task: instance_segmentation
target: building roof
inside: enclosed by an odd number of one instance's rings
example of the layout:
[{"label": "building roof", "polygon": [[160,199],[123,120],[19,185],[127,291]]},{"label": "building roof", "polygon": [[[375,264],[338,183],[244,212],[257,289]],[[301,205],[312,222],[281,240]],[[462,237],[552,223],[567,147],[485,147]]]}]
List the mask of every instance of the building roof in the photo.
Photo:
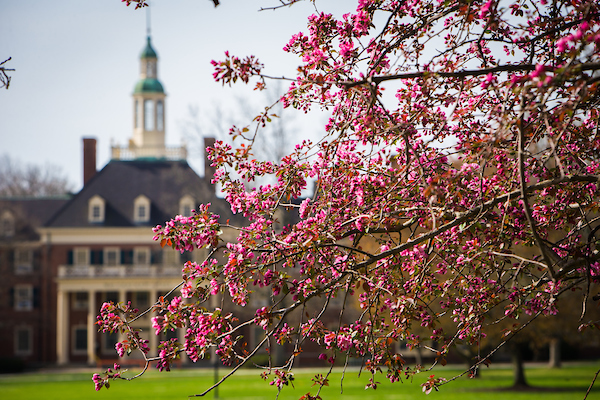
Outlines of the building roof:
[{"label": "building roof", "polygon": [[157,79],[153,78],[145,78],[139,80],[136,84],[134,90],[134,94],[141,93],[165,93],[162,85]]},{"label": "building roof", "polygon": [[70,196],[64,196],[62,197],[38,198],[39,197],[9,198],[0,198],[0,215],[3,215],[4,211],[9,211],[11,215],[15,218],[15,239],[22,240],[36,240],[39,236],[36,231],[36,228],[43,226],[55,213],[69,201]]},{"label": "building roof", "polygon": [[151,44],[151,39],[149,35],[147,38],[147,43],[140,56],[141,59],[145,59],[152,58],[156,59],[157,58],[157,54],[153,48]]},{"label": "building roof", "polygon": [[[89,227],[93,226],[118,227],[153,226],[164,223],[180,213],[179,206],[180,200],[188,194],[199,204],[211,203],[211,211],[220,215],[223,222],[227,219],[240,220],[241,216],[233,216],[228,203],[216,196],[214,187],[206,180],[198,176],[185,161],[157,160],[138,160],[133,161],[113,160],[91,178],[81,191],[72,198],[45,226],[50,227]],[[134,200],[143,194],[150,202],[150,220],[146,223],[134,222]],[[105,201],[105,210],[104,223],[89,222],[89,200],[95,196],[99,196]]]}]

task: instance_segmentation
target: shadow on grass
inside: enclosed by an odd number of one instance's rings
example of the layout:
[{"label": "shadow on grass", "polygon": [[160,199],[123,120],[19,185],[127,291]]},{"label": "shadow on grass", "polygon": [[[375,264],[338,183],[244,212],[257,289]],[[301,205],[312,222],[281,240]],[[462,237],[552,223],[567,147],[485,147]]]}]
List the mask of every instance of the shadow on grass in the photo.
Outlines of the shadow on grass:
[{"label": "shadow on grass", "polygon": [[[556,387],[548,386],[517,385],[506,387],[502,387],[474,388],[470,389],[466,388],[462,391],[469,392],[500,392],[539,393],[562,392],[581,392],[585,393],[589,388],[589,386]],[[600,390],[595,387],[591,389],[591,393],[600,391]]]}]

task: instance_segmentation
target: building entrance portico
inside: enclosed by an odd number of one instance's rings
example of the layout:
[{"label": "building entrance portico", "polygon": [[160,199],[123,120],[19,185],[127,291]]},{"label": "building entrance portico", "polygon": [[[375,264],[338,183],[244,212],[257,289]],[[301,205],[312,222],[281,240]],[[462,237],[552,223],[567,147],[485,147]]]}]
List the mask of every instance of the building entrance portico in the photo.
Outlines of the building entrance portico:
[{"label": "building entrance portico", "polygon": [[[163,273],[161,277],[144,276],[110,278],[106,277],[78,277],[60,276],[57,281],[57,360],[59,365],[84,362],[90,365],[94,365],[104,359],[117,359],[114,343],[125,338],[117,334],[98,332],[96,318],[103,303],[107,301],[120,302],[131,301],[133,306],[143,311],[149,307],[162,295],[167,293],[180,282],[180,270],[177,275]],[[159,338],[151,327],[151,315],[149,314],[135,321],[132,327],[142,329],[141,336],[149,341],[149,348],[156,353]],[[142,358],[134,352],[130,359]],[[182,341],[184,332],[177,332]]]}]

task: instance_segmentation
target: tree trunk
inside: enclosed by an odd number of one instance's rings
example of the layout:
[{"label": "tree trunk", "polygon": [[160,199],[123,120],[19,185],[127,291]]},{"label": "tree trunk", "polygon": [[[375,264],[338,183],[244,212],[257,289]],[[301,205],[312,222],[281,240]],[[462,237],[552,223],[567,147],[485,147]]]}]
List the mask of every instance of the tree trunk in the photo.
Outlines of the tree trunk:
[{"label": "tree trunk", "polygon": [[514,379],[513,383],[513,387],[517,388],[521,387],[525,387],[529,386],[526,381],[524,369],[524,365],[522,351],[519,345],[515,343],[511,345],[511,356],[513,367],[513,375]]},{"label": "tree trunk", "polygon": [[552,338],[549,345],[549,368],[561,368],[561,360],[560,345],[561,343],[560,338]]}]

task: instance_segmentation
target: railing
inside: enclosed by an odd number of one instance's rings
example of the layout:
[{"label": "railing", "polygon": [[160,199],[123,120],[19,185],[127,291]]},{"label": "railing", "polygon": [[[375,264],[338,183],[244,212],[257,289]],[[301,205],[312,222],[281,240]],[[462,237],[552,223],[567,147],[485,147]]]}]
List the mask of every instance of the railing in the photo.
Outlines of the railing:
[{"label": "railing", "polygon": [[181,276],[182,266],[168,265],[117,265],[113,266],[99,265],[63,265],[59,267],[58,274],[59,278],[88,278],[105,277],[109,278],[132,277],[168,277]]},{"label": "railing", "polygon": [[169,147],[145,147],[141,148],[133,147],[129,147],[111,146],[111,159],[116,160],[134,160],[140,158],[164,158],[170,160],[183,160],[187,159],[187,149],[185,146]]}]

